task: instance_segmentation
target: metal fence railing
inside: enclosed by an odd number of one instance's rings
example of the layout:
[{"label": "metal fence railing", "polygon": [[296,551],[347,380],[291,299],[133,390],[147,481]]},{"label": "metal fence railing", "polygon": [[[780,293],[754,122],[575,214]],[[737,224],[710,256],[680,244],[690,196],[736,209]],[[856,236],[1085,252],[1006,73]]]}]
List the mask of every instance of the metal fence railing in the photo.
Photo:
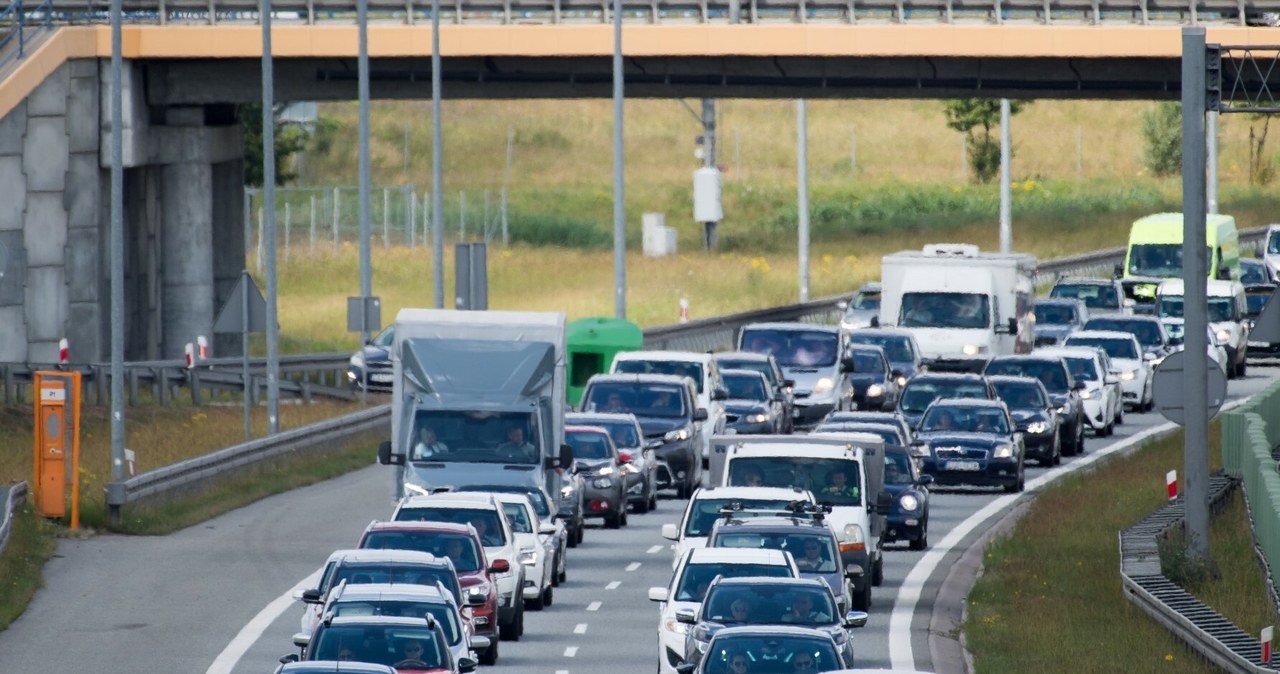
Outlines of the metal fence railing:
[{"label": "metal fence railing", "polygon": [[12,524],[15,513],[25,501],[27,494],[27,482],[21,482],[4,488],[0,488],[0,505],[4,506],[0,518],[0,553],[1,555],[7,546],[12,529]]}]

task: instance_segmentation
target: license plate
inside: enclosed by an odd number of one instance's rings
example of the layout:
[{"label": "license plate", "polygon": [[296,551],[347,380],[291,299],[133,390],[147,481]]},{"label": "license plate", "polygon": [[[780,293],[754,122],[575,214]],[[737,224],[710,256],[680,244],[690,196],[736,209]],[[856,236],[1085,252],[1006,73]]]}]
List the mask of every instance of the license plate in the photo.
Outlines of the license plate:
[{"label": "license plate", "polygon": [[980,470],[980,464],[976,461],[958,461],[954,460],[945,462],[943,469],[957,471],[976,471]]},{"label": "license plate", "polygon": [[392,381],[393,375],[384,373],[382,374],[370,374],[370,381],[375,382],[383,383]]}]

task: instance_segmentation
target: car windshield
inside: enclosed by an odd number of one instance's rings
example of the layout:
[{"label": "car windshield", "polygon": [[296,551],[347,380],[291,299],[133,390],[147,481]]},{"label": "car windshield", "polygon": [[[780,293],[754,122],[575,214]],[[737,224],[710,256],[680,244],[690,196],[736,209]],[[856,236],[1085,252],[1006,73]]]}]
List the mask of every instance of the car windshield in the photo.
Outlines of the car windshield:
[{"label": "car windshield", "polygon": [[512,529],[515,533],[534,533],[532,523],[528,512],[523,505],[516,503],[503,503],[502,505],[507,518],[511,525]]},{"label": "car windshield", "polygon": [[899,325],[906,327],[926,327],[972,329],[986,328],[991,327],[989,299],[986,295],[967,293],[930,293],[906,293],[902,295]]},{"label": "car windshield", "polygon": [[582,409],[588,412],[630,413],[644,417],[679,418],[687,415],[680,389],[677,385],[640,382],[617,382],[610,381],[592,383],[584,397]]},{"label": "car windshield", "polygon": [[1083,300],[1087,308],[1098,308],[1115,309],[1120,307],[1120,295],[1112,284],[1105,285],[1095,284],[1073,284],[1065,283],[1054,286],[1050,292],[1050,298],[1066,298]]},{"label": "car windshield", "polygon": [[1036,304],[1034,310],[1035,319],[1037,324],[1052,325],[1071,325],[1076,323],[1078,319],[1076,307],[1064,304]]},{"label": "car windshield", "polygon": [[1063,358],[1067,365],[1071,373],[1073,379],[1077,381],[1099,381],[1099,375],[1096,360],[1084,357],[1069,356]]},{"label": "car windshield", "polygon": [[[837,613],[831,592],[825,588],[793,585],[775,585],[764,581],[750,584],[718,584],[707,593],[700,619],[725,624],[773,624],[786,623],[812,626],[829,625],[837,621]],[[803,611],[796,611],[792,607],[799,607]]]},{"label": "car windshield", "polygon": [[1138,319],[1134,320],[1125,320],[1109,318],[1090,319],[1084,330],[1115,331],[1132,333],[1143,347],[1162,346],[1159,322],[1153,319],[1149,320]]},{"label": "car windshield", "polygon": [[813,429],[812,433],[868,433],[879,436],[886,444],[903,444],[898,431],[891,427],[880,425],[870,425],[842,422],[829,422],[820,424]]},{"label": "car windshield", "polygon": [[479,534],[484,547],[504,546],[506,542],[498,511],[489,509],[429,506],[424,504],[404,507],[397,510],[394,519],[398,521],[426,521],[471,524]]},{"label": "car windshield", "polygon": [[947,381],[939,380],[915,379],[908,382],[907,386],[902,395],[901,404],[903,411],[910,413],[921,413],[938,398],[987,398],[987,391],[985,385],[980,381],[963,380]]},{"label": "car windshield", "polygon": [[718,498],[702,498],[694,501],[685,524],[684,536],[707,536],[716,520],[721,517],[720,511],[724,506],[734,503],[740,504],[743,511],[734,513],[734,517],[738,517],[752,510],[766,511],[773,514],[786,508],[791,501],[776,499],[740,499]]},{"label": "car windshield", "polygon": [[411,550],[430,553],[439,557],[449,557],[458,572],[473,572],[480,568],[480,556],[477,552],[475,540],[467,535],[433,531],[397,531],[375,530],[369,532],[361,541],[359,548],[373,549]]},{"label": "car windshield", "polygon": [[[1128,272],[1132,276],[1167,277],[1180,277],[1182,272],[1182,243],[1172,243],[1170,244],[1136,244],[1131,246],[1129,250],[1129,261]],[[1206,260],[1213,261],[1212,247],[1207,247]]]},{"label": "car windshield", "polygon": [[784,634],[737,634],[714,636],[703,659],[706,674],[792,674],[836,671],[843,668],[831,639]]},{"label": "car windshield", "polygon": [[1071,337],[1066,341],[1066,346],[1089,346],[1102,348],[1111,359],[1136,359],[1140,358],[1137,347],[1133,340],[1116,338],[1084,337]]},{"label": "car windshield", "polygon": [[1240,260],[1241,275],[1240,282],[1245,285],[1263,284],[1271,282],[1264,263],[1256,260]]},{"label": "car windshield", "polygon": [[1266,251],[1270,254],[1275,254],[1280,253],[1280,230],[1269,232]]},{"label": "car windshield", "polygon": [[860,467],[858,461],[840,458],[789,456],[764,456],[760,457],[738,457],[729,461],[728,482],[729,486],[761,486],[805,489],[811,491],[819,503],[844,506],[862,506]]},{"label": "car windshield", "polygon": [[342,600],[331,603],[327,608],[336,616],[375,616],[416,617],[433,616],[442,627],[447,641],[450,645],[458,644],[462,634],[457,612],[452,606],[436,601],[387,600],[377,599],[347,601]]},{"label": "car windshield", "polygon": [[416,662],[414,669],[450,668],[451,660],[447,646],[437,632],[423,627],[368,625],[348,625],[323,627],[318,631],[317,640],[307,648],[309,659],[330,661],[347,660],[391,666],[410,660]]},{"label": "car windshield", "polygon": [[530,498],[539,517],[546,518],[550,516],[550,511],[546,494],[540,489],[506,485],[468,485],[461,487],[456,487],[453,491],[468,492],[485,492],[516,493],[525,495]]},{"label": "car windshield", "polygon": [[920,432],[966,432],[1008,435],[1010,430],[1005,413],[1001,409],[992,407],[978,407],[935,405],[928,410],[921,421]]},{"label": "car windshield", "polygon": [[1046,390],[1052,393],[1067,393],[1069,384],[1066,369],[1056,360],[1018,360],[994,360],[989,363],[985,371],[987,376],[996,375],[1025,376],[1040,380]]},{"label": "car windshield", "polygon": [[741,339],[742,349],[757,353],[772,354],[780,366],[801,368],[830,366],[835,364],[837,356],[839,336],[836,332],[811,330],[781,330],[755,328],[744,330]]},{"label": "car windshield", "polygon": [[703,366],[701,362],[683,361],[641,360],[620,360],[615,365],[615,372],[629,374],[657,374],[683,376],[691,379],[695,382],[698,392],[702,393],[705,389]]},{"label": "car windshield", "polygon": [[879,346],[884,350],[886,358],[892,363],[905,363],[913,361],[914,355],[910,338],[902,335],[868,334],[861,331],[855,331],[848,337],[851,344],[863,344]]},{"label": "car windshield", "polygon": [[724,374],[722,378],[729,395],[728,397],[732,399],[758,401],[768,401],[770,396],[763,378],[757,375]]},{"label": "car windshield", "polygon": [[363,562],[338,565],[333,571],[325,587],[319,588],[326,591],[345,581],[349,586],[354,585],[399,583],[434,587],[439,582],[457,597],[459,592],[455,571],[444,565],[433,565],[392,562]]},{"label": "car windshield", "polygon": [[858,374],[877,374],[884,375],[886,372],[886,366],[885,361],[879,352],[856,349],[850,352],[849,355],[854,362],[854,372]]},{"label": "car windshield", "polygon": [[730,577],[758,576],[775,577],[793,577],[789,566],[778,564],[722,562],[713,563],[693,563],[685,565],[683,572],[679,579],[673,598],[674,601],[701,602],[711,581],[717,576]]},{"label": "car windshield", "polygon": [[394,342],[394,326],[390,326],[381,331],[372,341],[371,339],[373,345],[381,347],[390,348]]},{"label": "car windshield", "polygon": [[627,448],[639,448],[641,444],[639,433],[634,423],[618,421],[598,421],[592,420],[583,424],[602,428],[609,432],[615,446],[620,449]]},{"label": "car windshield", "polygon": [[1029,382],[1005,381],[995,381],[993,384],[998,398],[1004,402],[1009,409],[1025,410],[1030,409],[1044,409],[1047,405],[1039,386]]},{"label": "car windshield", "polygon": [[887,451],[885,458],[885,465],[884,480],[885,484],[908,485],[914,483],[914,477],[912,473],[912,459],[907,453],[900,451]]},{"label": "car windshield", "polygon": [[879,310],[881,301],[881,291],[865,291],[856,294],[849,306],[850,309],[863,310]]},{"label": "car windshield", "polygon": [[[1232,298],[1218,297],[1208,297],[1208,322],[1224,322],[1232,320],[1232,311],[1234,303]],[[1172,295],[1164,295],[1159,298],[1156,314],[1162,318],[1182,318],[1184,310],[1184,296]]]},{"label": "car windshield", "polygon": [[572,447],[574,459],[598,460],[613,457],[609,444],[609,435],[593,431],[569,431],[565,433],[565,442]]},{"label": "car windshield", "polygon": [[829,530],[819,533],[782,533],[730,531],[728,527],[722,527],[710,542],[708,547],[763,549],[771,549],[785,551],[791,553],[801,573],[834,573],[838,570],[836,561],[838,553],[834,537]]},{"label": "car windshield", "polygon": [[415,415],[411,443],[410,460],[438,463],[509,463],[530,464],[539,462],[537,424],[529,413],[516,413],[447,411],[420,411]]},{"label": "car windshield", "polygon": [[1251,316],[1255,316],[1259,314],[1266,305],[1271,296],[1272,291],[1268,291],[1264,293],[1250,293],[1246,295],[1246,299],[1248,311]]},{"label": "car windshield", "polygon": [[734,369],[754,371],[764,374],[771,386],[777,386],[779,382],[777,380],[775,372],[768,361],[748,360],[738,360],[726,358],[718,358],[717,362],[722,370]]}]

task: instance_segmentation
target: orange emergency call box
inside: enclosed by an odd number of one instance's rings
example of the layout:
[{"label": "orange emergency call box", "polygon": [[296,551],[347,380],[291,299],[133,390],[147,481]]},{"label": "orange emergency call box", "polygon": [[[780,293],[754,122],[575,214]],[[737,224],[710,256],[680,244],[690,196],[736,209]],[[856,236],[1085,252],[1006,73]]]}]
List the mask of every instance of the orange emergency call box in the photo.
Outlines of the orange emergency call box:
[{"label": "orange emergency call box", "polygon": [[39,371],[34,374],[35,391],[34,492],[33,497],[38,513],[45,518],[62,518],[66,516],[66,508],[69,486],[71,507],[71,528],[78,528],[79,510],[79,432],[81,377],[79,372]]}]

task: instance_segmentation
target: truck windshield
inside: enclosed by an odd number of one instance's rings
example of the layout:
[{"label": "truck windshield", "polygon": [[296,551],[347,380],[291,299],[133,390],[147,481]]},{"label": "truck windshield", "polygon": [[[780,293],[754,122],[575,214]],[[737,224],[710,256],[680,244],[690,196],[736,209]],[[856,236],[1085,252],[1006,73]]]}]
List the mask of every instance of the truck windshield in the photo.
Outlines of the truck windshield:
[{"label": "truck windshield", "polygon": [[[1129,266],[1128,271],[1131,276],[1171,277],[1182,276],[1182,243],[1175,244],[1136,244],[1131,246],[1129,252]],[[1212,270],[1213,252],[1211,247],[1206,247],[1206,261],[1211,272]]]},{"label": "truck windshield", "polygon": [[[1232,310],[1233,302],[1231,298],[1223,298],[1209,297],[1208,302],[1208,322],[1224,322],[1232,320]],[[1159,299],[1157,311],[1160,318],[1182,318],[1184,310],[1183,296],[1166,295]]]},{"label": "truck windshield", "polygon": [[860,483],[859,463],[855,460],[839,458],[782,456],[746,457],[733,459],[729,465],[728,486],[748,486],[748,479],[761,486],[806,489],[811,491],[819,503],[844,506],[857,506],[862,505]]},{"label": "truck windshield", "polygon": [[591,385],[584,396],[583,411],[592,412],[631,413],[639,417],[654,417],[677,418],[686,416],[683,399],[678,386],[671,384],[657,384],[642,382],[621,382],[598,382]]},{"label": "truck windshield", "polygon": [[835,332],[812,330],[789,330],[751,329],[743,332],[741,343],[744,350],[757,353],[772,354],[782,367],[824,367],[834,365],[837,357],[839,335]]},{"label": "truck windshield", "polygon": [[500,413],[465,411],[421,411],[416,414],[411,439],[410,460],[450,463],[538,463],[539,457],[537,427],[528,413]]},{"label": "truck windshield", "polygon": [[969,293],[931,293],[905,293],[902,298],[899,324],[904,327],[920,327],[977,329],[991,327],[989,298],[984,295]]}]

